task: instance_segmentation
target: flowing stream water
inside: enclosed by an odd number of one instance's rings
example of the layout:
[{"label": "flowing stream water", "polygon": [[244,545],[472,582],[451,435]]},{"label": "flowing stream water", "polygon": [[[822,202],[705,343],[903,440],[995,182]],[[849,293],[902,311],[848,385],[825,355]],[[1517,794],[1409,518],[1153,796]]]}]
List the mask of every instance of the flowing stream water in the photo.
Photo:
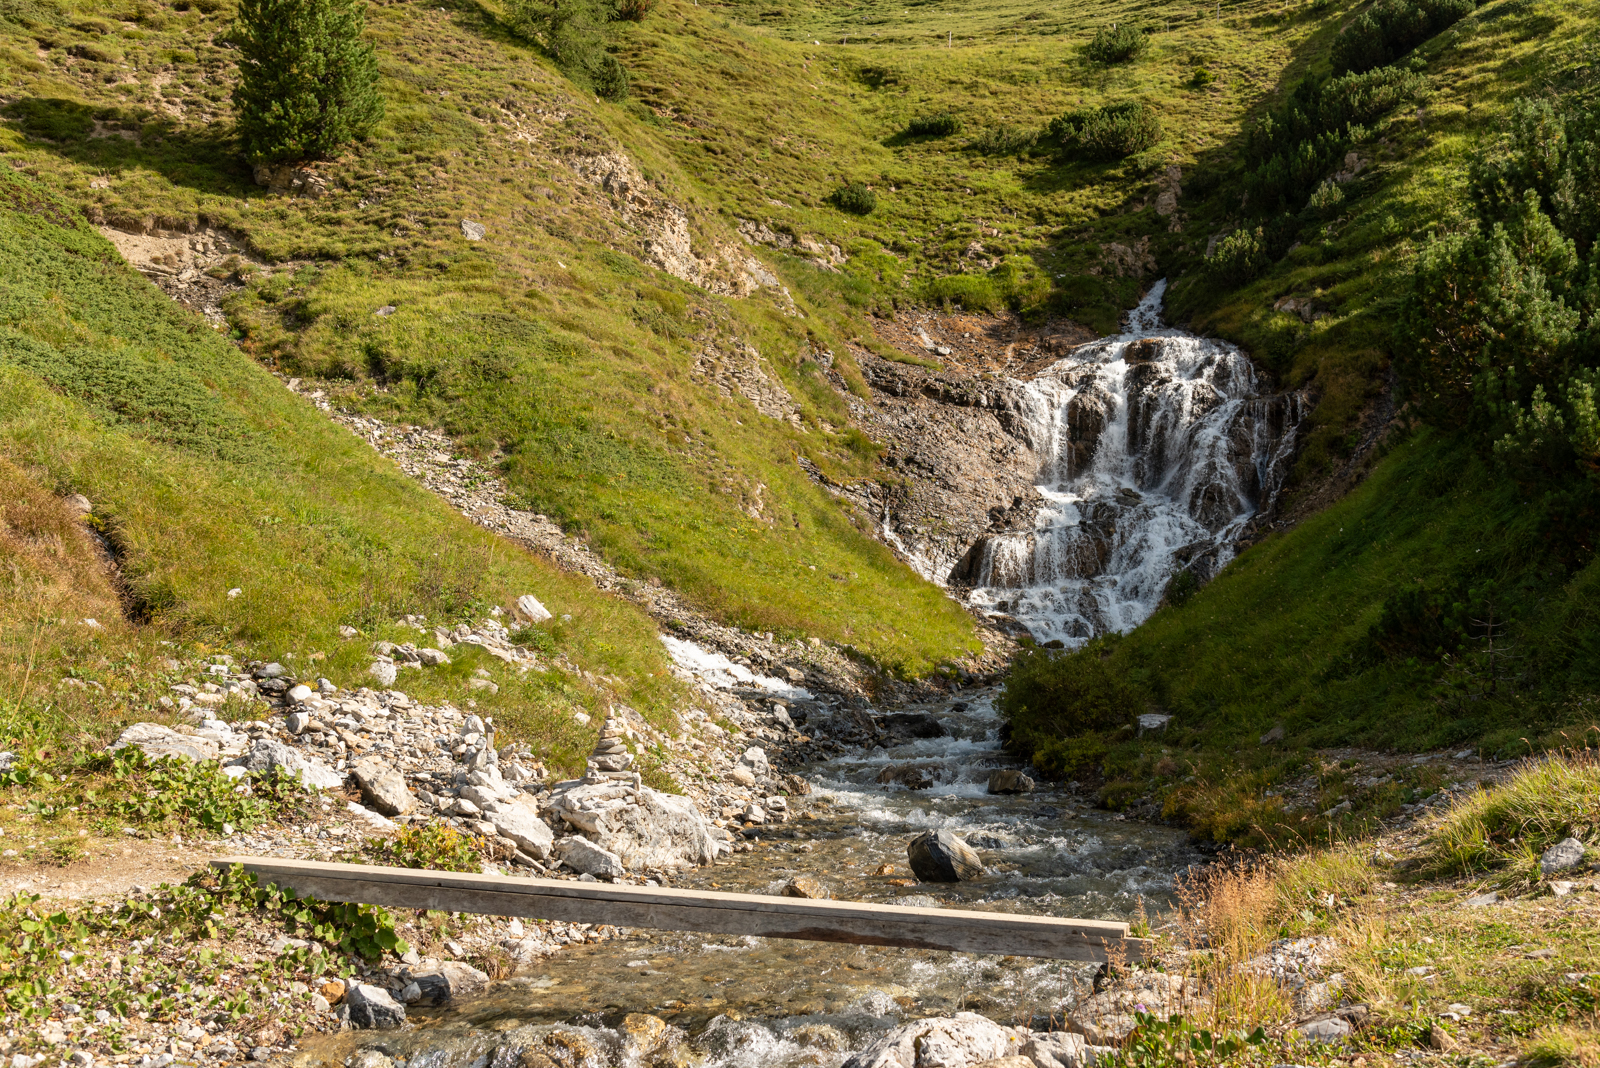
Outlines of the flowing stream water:
[{"label": "flowing stream water", "polygon": [[[783,940],[633,930],[623,938],[567,948],[481,996],[411,1013],[414,1030],[308,1036],[298,1061],[307,1065],[343,1065],[360,1049],[379,1048],[401,1068],[526,1068],[529,1048],[587,1068],[653,1063],[700,1063],[712,1068],[836,1067],[875,1037],[904,1021],[966,1009],[1008,1024],[1059,1025],[1064,1014],[1091,986],[1096,964]],[[948,733],[895,747],[848,753],[804,770],[813,793],[794,800],[790,821],[751,830],[756,848],[679,877],[673,885],[775,894],[794,876],[813,875],[839,899],[1127,920],[1145,909],[1155,916],[1170,904],[1174,876],[1204,859],[1179,831],[1121,820],[1070,792],[1044,788],[1022,796],[990,796],[985,785],[993,769],[1014,765],[1002,752],[992,692],[910,709],[935,716]],[[978,880],[957,884],[916,884],[909,879],[905,845],[925,828],[953,829],[979,851],[989,871]],[[631,1052],[623,1021],[629,1013],[653,1014],[671,1024],[677,1052],[644,1062]],[[878,781],[885,771],[933,784],[917,790]],[[826,729],[824,710],[805,729]]]},{"label": "flowing stream water", "polygon": [[1250,519],[1271,504],[1286,475],[1305,401],[1299,393],[1264,394],[1250,361],[1236,346],[1165,327],[1159,315],[1166,281],[1160,281],[1131,313],[1124,333],[1082,346],[1025,385],[1021,415],[1041,465],[1037,486],[1045,501],[1031,530],[988,537],[979,547],[973,605],[1021,621],[1036,638],[1076,646],[1099,634],[1135,628],[1155,610],[1174,575],[1187,569],[1205,581],[1232,558],[1234,543]]}]

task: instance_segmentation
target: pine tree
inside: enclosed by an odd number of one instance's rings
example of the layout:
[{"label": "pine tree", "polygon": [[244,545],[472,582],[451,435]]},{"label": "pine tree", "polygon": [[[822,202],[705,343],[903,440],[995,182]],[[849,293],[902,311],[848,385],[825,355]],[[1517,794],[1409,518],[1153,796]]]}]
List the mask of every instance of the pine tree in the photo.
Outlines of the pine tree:
[{"label": "pine tree", "polygon": [[240,0],[235,38],[239,46],[241,80],[233,95],[237,129],[252,163],[286,162],[328,157],[349,140],[369,134],[383,115],[384,103],[377,86],[377,68],[372,46],[361,39],[365,23],[362,0]]}]

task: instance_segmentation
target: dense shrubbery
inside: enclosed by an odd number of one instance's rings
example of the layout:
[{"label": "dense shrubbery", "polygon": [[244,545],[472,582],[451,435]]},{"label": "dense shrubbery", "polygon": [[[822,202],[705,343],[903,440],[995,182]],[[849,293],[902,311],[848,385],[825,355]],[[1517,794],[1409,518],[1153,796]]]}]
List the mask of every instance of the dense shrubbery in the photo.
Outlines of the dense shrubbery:
[{"label": "dense shrubbery", "polygon": [[861,216],[870,214],[876,208],[876,196],[873,190],[859,182],[853,182],[839,188],[829,198],[830,202],[842,211]]},{"label": "dense shrubbery", "polygon": [[955,135],[961,131],[962,125],[958,117],[948,112],[916,117],[911,120],[906,131],[909,136],[928,137],[941,137]]},{"label": "dense shrubbery", "polygon": [[1006,125],[987,127],[978,133],[967,146],[970,150],[989,155],[1005,155],[1026,152],[1037,146],[1040,136],[1040,131]]},{"label": "dense shrubbery", "polygon": [[1600,106],[1563,114],[1545,100],[1518,102],[1508,133],[1478,151],[1470,166],[1470,190],[1476,218],[1468,231],[1431,238],[1416,259],[1410,293],[1397,327],[1396,364],[1406,396],[1426,420],[1444,428],[1466,428],[1524,480],[1548,481],[1570,497],[1574,478],[1585,479],[1587,498],[1600,491]]},{"label": "dense shrubbery", "polygon": [[372,46],[363,41],[364,9],[357,0],[240,0],[237,26],[231,35],[238,48],[240,81],[233,92],[237,130],[251,161],[259,163],[325,158],[351,139],[368,135],[381,119],[385,108],[377,86],[378,71]]},{"label": "dense shrubbery", "polygon": [[1367,11],[1362,13],[1339,34],[1331,48],[1335,72],[1364,72],[1393,63],[1430,37],[1471,13],[1475,7],[1474,0],[1380,0]]},{"label": "dense shrubbery", "polygon": [[507,23],[519,35],[542,46],[568,76],[592,87],[598,96],[612,100],[624,100],[630,91],[627,70],[617,59],[606,51],[607,24],[618,19],[640,21],[653,5],[653,0],[637,3],[626,0],[512,0],[507,9]]},{"label": "dense shrubbery", "polygon": [[1161,124],[1154,108],[1140,100],[1070,112],[1051,121],[1048,129],[1050,136],[1058,142],[1068,156],[1087,159],[1105,161],[1124,158],[1152,147],[1161,139],[1162,131]]},{"label": "dense shrubbery", "polygon": [[1147,35],[1132,26],[1101,28],[1086,49],[1087,57],[1098,63],[1113,64],[1124,62],[1138,57],[1148,48]]},{"label": "dense shrubbery", "polygon": [[1240,285],[1253,280],[1271,264],[1264,228],[1259,226],[1252,229],[1239,228],[1220,241],[1206,258],[1207,270],[1212,276],[1229,285]]},{"label": "dense shrubbery", "polygon": [[1016,658],[997,706],[1010,725],[1010,744],[1016,751],[1029,756],[1046,775],[1061,776],[1074,773],[1105,750],[1098,734],[1131,725],[1146,706],[1142,696],[1106,658],[1117,637],[1098,638],[1077,651],[1063,654],[1040,648],[1029,649]]},{"label": "dense shrubbery", "polygon": [[1366,136],[1364,127],[1406,101],[1413,99],[1425,88],[1425,78],[1416,72],[1386,68],[1363,74],[1351,74],[1328,80],[1302,79],[1283,104],[1269,113],[1249,131],[1246,146],[1248,174],[1246,185],[1251,205],[1259,210],[1298,209],[1339,164],[1346,153]]}]

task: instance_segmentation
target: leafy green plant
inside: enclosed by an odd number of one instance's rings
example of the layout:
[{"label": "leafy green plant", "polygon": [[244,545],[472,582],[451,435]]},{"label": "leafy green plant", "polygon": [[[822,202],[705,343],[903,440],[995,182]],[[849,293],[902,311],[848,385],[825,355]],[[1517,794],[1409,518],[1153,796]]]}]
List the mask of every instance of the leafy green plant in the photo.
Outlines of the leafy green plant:
[{"label": "leafy green plant", "polygon": [[1104,656],[1115,644],[1115,639],[1099,638],[1077,650],[1059,654],[1036,646],[1018,655],[996,706],[1012,725],[1012,740],[1026,747],[1029,735],[1062,738],[1129,725],[1145,705],[1143,698],[1122,674],[1109,668]]},{"label": "leafy green plant", "polygon": [[262,885],[256,875],[245,871],[240,864],[219,872],[208,870],[192,877],[186,885],[203,890],[214,897],[235,906],[267,910],[295,923],[311,938],[345,952],[356,953],[368,959],[376,959],[388,953],[403,954],[411,947],[394,932],[394,916],[382,907],[364,904],[324,902],[313,898],[301,898],[292,890],[274,885]]},{"label": "leafy green plant", "polygon": [[1142,55],[1148,48],[1148,36],[1136,27],[1124,25],[1119,27],[1102,27],[1085,49],[1085,54],[1095,62],[1110,65],[1129,61]]},{"label": "leafy green plant", "polygon": [[1177,1014],[1164,1021],[1142,1009],[1134,1011],[1136,1026],[1118,1050],[1106,1058],[1111,1064],[1128,1068],[1184,1068],[1220,1065],[1251,1048],[1265,1045],[1268,1037],[1260,1026],[1250,1033],[1217,1034],[1198,1027]]},{"label": "leafy green plant", "polygon": [[1132,101],[1101,107],[1072,111],[1051,121],[1047,130],[1069,158],[1108,161],[1124,158],[1153,147],[1162,137],[1162,127],[1155,109],[1143,101]]},{"label": "leafy green plant", "polygon": [[942,137],[955,135],[961,132],[962,124],[958,117],[948,111],[935,114],[915,117],[909,123],[906,131],[907,135],[915,137]]},{"label": "leafy green plant", "polygon": [[127,746],[110,755],[108,769],[112,787],[104,791],[86,791],[80,803],[85,807],[135,825],[187,824],[222,833],[246,830],[276,817],[283,809],[301,803],[306,795],[297,777],[278,767],[237,780],[224,776],[215,761],[192,762],[173,757],[152,760],[136,747]]},{"label": "leafy green plant", "polygon": [[864,216],[870,214],[875,210],[877,201],[875,192],[864,184],[859,182],[852,182],[836,190],[828,199],[838,209],[852,214]]},{"label": "leafy green plant", "polygon": [[238,48],[240,81],[233,94],[237,128],[250,159],[261,164],[327,157],[351,140],[370,134],[385,113],[373,47],[362,40],[365,23],[364,6],[357,0],[240,0],[233,38]]},{"label": "leafy green plant", "polygon": [[1198,89],[1208,87],[1216,81],[1216,76],[1207,68],[1202,66],[1195,68],[1187,83],[1191,88]]},{"label": "leafy green plant", "polygon": [[444,824],[428,824],[421,826],[406,826],[391,838],[369,838],[360,851],[361,857],[369,862],[389,866],[422,869],[478,873],[482,871],[480,854],[483,844],[481,839],[462,833],[455,828]]}]

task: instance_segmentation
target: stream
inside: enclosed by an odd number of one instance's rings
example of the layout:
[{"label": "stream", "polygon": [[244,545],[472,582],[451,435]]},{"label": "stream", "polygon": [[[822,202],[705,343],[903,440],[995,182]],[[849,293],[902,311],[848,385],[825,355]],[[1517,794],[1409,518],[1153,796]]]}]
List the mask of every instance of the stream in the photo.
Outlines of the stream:
[{"label": "stream", "polygon": [[[1046,1029],[1091,988],[1097,964],[744,937],[632,930],[619,939],[568,947],[532,966],[532,973],[493,985],[486,994],[410,1013],[414,1029],[306,1036],[297,1065],[343,1065],[362,1049],[380,1050],[402,1068],[535,1068],[546,1063],[581,1065],[703,1064],[711,1068],[839,1067],[854,1052],[902,1022],[967,1009],[1000,1022]],[[789,821],[746,831],[755,848],[675,878],[673,886],[777,894],[795,876],[814,876],[838,899],[1123,920],[1168,909],[1175,875],[1205,859],[1180,831],[1122,820],[1071,792],[1044,787],[1026,795],[989,796],[985,784],[994,769],[1017,766],[1002,753],[993,691],[982,691],[949,701],[897,710],[934,716],[947,735],[845,754],[801,769],[813,791],[793,801]],[[988,874],[961,884],[919,884],[910,878],[905,845],[930,827],[953,829],[981,853]],[[667,1046],[640,1060],[627,1014],[650,1014],[670,1024]],[[878,782],[887,768],[924,788]],[[821,705],[805,729],[826,727],[827,707]]]}]

